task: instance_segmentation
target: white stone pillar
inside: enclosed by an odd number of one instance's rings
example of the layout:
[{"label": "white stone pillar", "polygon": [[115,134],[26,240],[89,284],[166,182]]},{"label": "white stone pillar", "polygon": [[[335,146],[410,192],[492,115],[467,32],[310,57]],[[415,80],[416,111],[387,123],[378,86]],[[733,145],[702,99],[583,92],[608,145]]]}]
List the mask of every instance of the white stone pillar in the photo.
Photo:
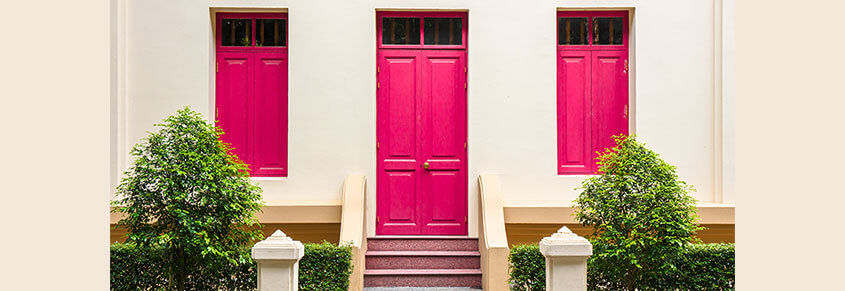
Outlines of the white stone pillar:
[{"label": "white stone pillar", "polygon": [[255,244],[252,249],[252,258],[257,262],[258,268],[257,273],[258,291],[293,291],[298,290],[298,261],[304,256],[304,247],[302,243],[298,241],[294,241],[280,230],[276,230],[271,236],[266,239]]},{"label": "white stone pillar", "polygon": [[551,291],[587,291],[587,260],[592,254],[592,244],[586,239],[577,235],[564,226],[555,233],[548,237],[542,239],[539,244],[540,250],[546,260],[546,290]]}]

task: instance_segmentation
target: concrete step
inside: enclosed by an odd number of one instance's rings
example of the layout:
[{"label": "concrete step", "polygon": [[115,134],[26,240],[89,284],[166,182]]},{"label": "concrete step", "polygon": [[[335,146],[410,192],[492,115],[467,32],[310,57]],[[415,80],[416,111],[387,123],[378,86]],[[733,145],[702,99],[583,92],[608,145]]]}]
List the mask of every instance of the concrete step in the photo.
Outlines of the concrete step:
[{"label": "concrete step", "polygon": [[366,269],[480,269],[480,253],[477,251],[367,251],[366,256]]},{"label": "concrete step", "polygon": [[477,269],[366,269],[364,272],[364,287],[460,287],[481,288],[481,270]]},{"label": "concrete step", "polygon": [[478,239],[464,236],[378,236],[374,237],[368,237],[367,242],[368,250],[377,251],[478,251]]}]

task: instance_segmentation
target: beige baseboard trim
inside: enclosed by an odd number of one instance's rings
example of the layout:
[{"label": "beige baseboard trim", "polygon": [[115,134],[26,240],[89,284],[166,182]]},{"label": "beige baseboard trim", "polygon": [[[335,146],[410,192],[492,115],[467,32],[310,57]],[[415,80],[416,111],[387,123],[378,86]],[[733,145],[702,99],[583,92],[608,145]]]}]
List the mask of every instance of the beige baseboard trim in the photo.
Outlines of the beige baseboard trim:
[{"label": "beige baseboard trim", "polygon": [[[562,206],[535,204],[525,204],[511,203],[504,206],[505,223],[508,224],[573,224],[577,223],[574,216],[574,209],[570,206]],[[702,203],[697,205],[700,224],[735,224],[735,206],[731,204]]]},{"label": "beige baseboard trim", "polygon": [[[263,212],[256,215],[260,223],[264,224],[279,223],[340,223],[342,208],[339,200],[335,203],[332,201],[326,201],[318,203],[314,202],[304,201],[301,203],[277,204],[269,204],[263,208]],[[115,225],[121,218],[123,214],[117,213],[110,213],[110,224]]]}]

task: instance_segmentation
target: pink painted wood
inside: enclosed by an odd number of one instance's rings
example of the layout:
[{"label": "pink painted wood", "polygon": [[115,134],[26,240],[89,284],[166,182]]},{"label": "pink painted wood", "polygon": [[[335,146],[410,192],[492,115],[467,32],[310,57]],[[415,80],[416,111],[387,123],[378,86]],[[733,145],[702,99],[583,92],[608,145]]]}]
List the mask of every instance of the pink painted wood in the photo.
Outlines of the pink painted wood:
[{"label": "pink painted wood", "polygon": [[217,13],[216,45],[217,57],[216,71],[216,96],[215,101],[217,125],[221,126],[225,133],[221,139],[234,147],[233,153],[250,166],[251,176],[287,176],[287,152],[288,74],[287,47],[256,47],[253,40],[252,47],[225,47],[221,45],[221,21],[226,18],[253,19],[252,40],[255,35],[255,19],[285,19],[287,15],[276,13]]},{"label": "pink painted wood", "polygon": [[559,173],[580,173],[591,172],[593,164],[590,145],[592,138],[590,97],[591,79],[589,75],[591,70],[591,60],[589,51],[559,51],[558,58],[558,105],[557,109],[558,127],[558,143]]},{"label": "pink painted wood", "polygon": [[560,11],[557,17],[587,17],[590,24],[594,17],[623,17],[623,45],[593,45],[593,29],[589,31],[590,44],[586,45],[558,45],[558,106],[557,110],[558,126],[558,174],[591,174],[597,171],[596,157],[598,152],[615,145],[611,137],[620,134],[629,134],[628,109],[628,70],[627,63],[629,42],[627,12],[623,11]]},{"label": "pink painted wood", "polygon": [[[593,140],[592,157],[594,162],[599,152],[616,145],[611,136],[621,134],[628,134],[627,104],[628,100],[628,81],[624,66],[628,51],[593,51],[592,56],[592,106],[594,114],[592,123],[593,131]],[[593,163],[592,172],[596,172],[598,168],[597,164]]]},{"label": "pink painted wood", "polygon": [[[466,220],[468,194],[466,152],[467,107],[466,102],[466,25],[464,25],[463,44],[459,47],[447,49],[436,46],[421,45],[413,48],[405,46],[378,46],[378,98],[377,137],[379,146],[377,157],[377,235],[464,235],[468,233]],[[378,18],[398,15],[456,17],[454,13],[404,13],[380,13]],[[457,14],[466,23],[465,14]],[[381,44],[381,33],[377,41]]]},{"label": "pink painted wood", "polygon": [[225,132],[221,139],[234,147],[232,153],[239,157],[247,164],[251,163],[253,140],[249,129],[253,128],[253,121],[250,116],[253,109],[253,60],[253,54],[240,52],[218,52],[217,56],[218,70],[216,78],[216,105],[217,123]]}]

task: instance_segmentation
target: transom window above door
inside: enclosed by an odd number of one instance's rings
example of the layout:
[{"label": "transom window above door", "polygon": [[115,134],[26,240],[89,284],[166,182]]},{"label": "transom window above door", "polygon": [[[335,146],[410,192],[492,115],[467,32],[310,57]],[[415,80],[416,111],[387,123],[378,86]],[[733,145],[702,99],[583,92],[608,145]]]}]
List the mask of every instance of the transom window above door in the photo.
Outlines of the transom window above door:
[{"label": "transom window above door", "polygon": [[217,15],[220,16],[217,46],[223,48],[251,48],[274,47],[287,47],[287,21],[284,14],[274,13],[244,13],[240,14],[228,13],[224,14],[222,13]]},{"label": "transom window above door", "polygon": [[379,48],[441,48],[445,49],[466,48],[466,14],[459,12],[421,12],[412,13],[406,12],[380,12],[377,17]]},{"label": "transom window above door", "polygon": [[616,49],[622,46],[627,46],[627,24],[625,21],[625,16],[626,12],[608,12],[567,11],[559,13],[557,21],[558,29],[558,45],[573,48],[579,48],[577,47],[596,49],[608,48],[609,49]]}]

